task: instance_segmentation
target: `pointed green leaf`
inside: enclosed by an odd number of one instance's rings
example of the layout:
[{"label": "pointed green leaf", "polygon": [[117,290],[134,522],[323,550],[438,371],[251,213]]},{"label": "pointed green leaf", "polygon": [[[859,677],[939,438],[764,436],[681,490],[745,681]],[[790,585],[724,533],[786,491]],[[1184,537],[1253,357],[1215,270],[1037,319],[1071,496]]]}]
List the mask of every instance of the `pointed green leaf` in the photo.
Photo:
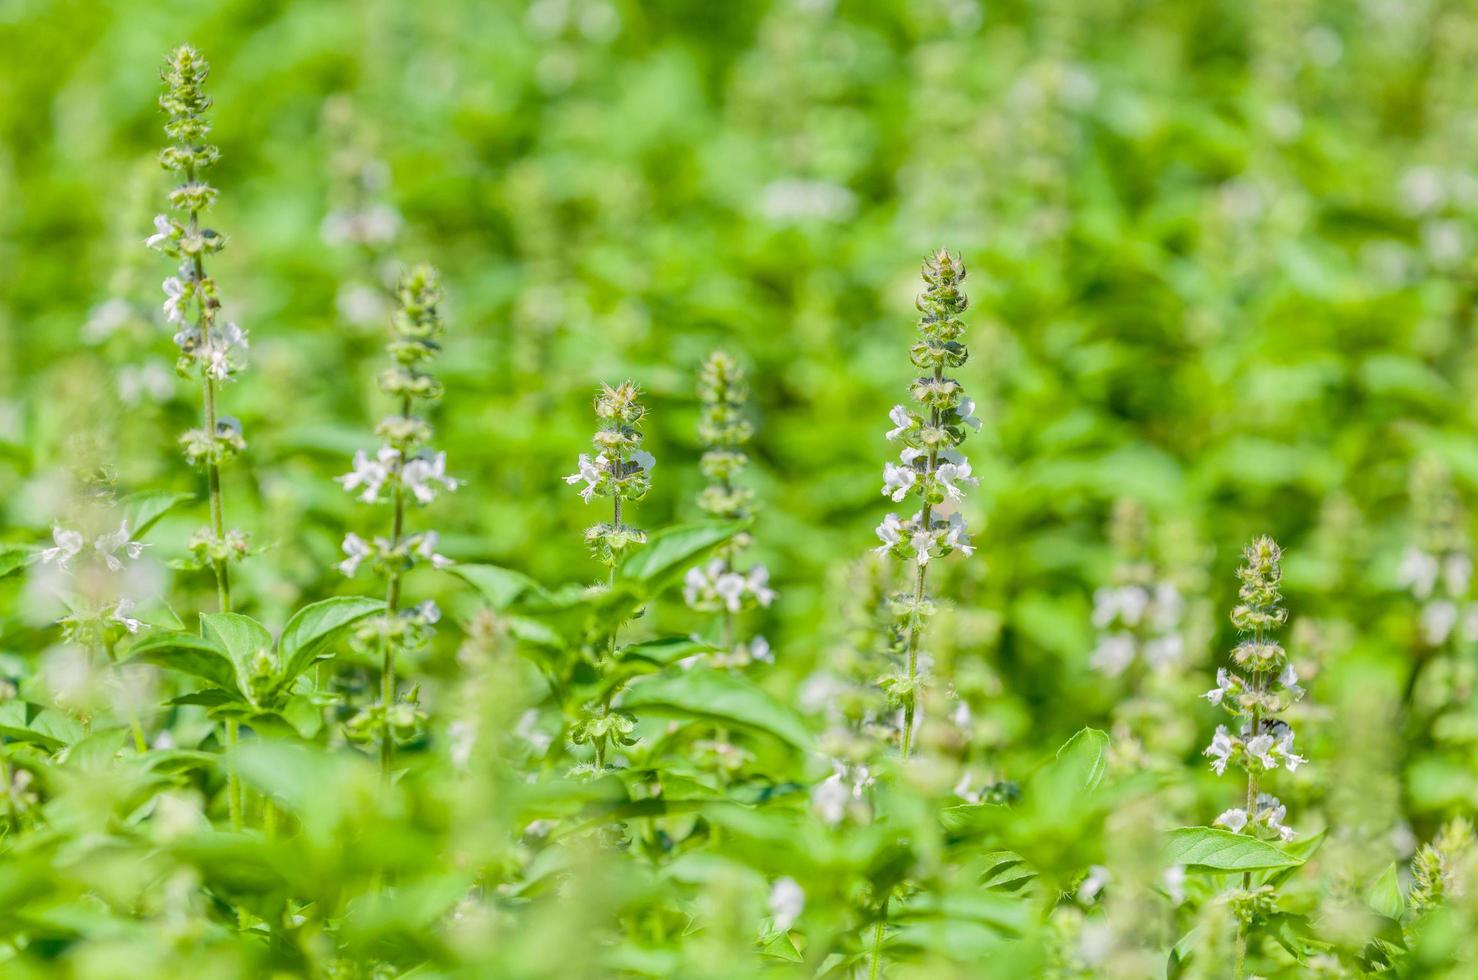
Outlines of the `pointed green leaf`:
[{"label": "pointed green leaf", "polygon": [[619,650],[618,659],[626,661],[638,661],[659,666],[668,666],[686,658],[712,652],[718,649],[714,645],[691,637],[667,637],[624,646]]},{"label": "pointed green leaf", "polygon": [[262,625],[250,617],[233,613],[201,614],[202,634],[218,642],[227,652],[237,671],[237,687],[246,694],[247,688],[246,678],[249,674],[249,665],[254,655],[265,650],[270,652],[274,645],[271,633]]},{"label": "pointed green leaf", "polygon": [[1246,834],[1236,834],[1223,829],[1206,827],[1186,827],[1171,831],[1168,852],[1169,863],[1184,865],[1190,871],[1217,872],[1248,871],[1292,867],[1302,864],[1303,860],[1290,854],[1270,843]]},{"label": "pointed green leaf", "polygon": [[744,527],[743,522],[705,522],[673,527],[652,534],[647,544],[630,555],[619,567],[618,577],[645,585],[652,591],[657,591],[666,580],[679,574],[708,555],[711,551],[729,540]]},{"label": "pointed green leaf", "polygon": [[19,699],[11,699],[0,703],[0,734],[13,740],[29,742],[51,751],[76,742],[83,736],[83,729],[79,722],[59,711]]},{"label": "pointed green leaf", "polygon": [[1405,900],[1401,889],[1396,865],[1392,862],[1374,883],[1367,898],[1369,906],[1377,913],[1389,919],[1400,920],[1405,913]]},{"label": "pointed green leaf", "polygon": [[281,644],[284,683],[290,682],[308,668],[338,632],[366,617],[384,611],[385,602],[356,595],[326,599],[303,607],[290,618],[282,633]]},{"label": "pointed green leaf", "polygon": [[224,647],[219,641],[183,631],[161,631],[151,633],[128,650],[127,660],[150,663],[201,678],[238,696],[240,692],[235,665]]},{"label": "pointed green leaf", "polygon": [[809,748],[814,739],[801,717],[790,707],[778,701],[744,676],[699,667],[679,673],[660,675],[635,684],[623,694],[621,707],[639,714],[645,712],[691,718],[769,733],[800,748]]}]

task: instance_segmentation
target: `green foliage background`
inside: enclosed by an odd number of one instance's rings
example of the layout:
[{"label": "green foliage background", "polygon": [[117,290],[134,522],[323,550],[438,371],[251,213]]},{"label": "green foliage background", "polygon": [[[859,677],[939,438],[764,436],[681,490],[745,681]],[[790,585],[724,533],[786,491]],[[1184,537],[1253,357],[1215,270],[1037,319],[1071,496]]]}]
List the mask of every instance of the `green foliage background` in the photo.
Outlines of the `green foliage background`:
[{"label": "green foliage background", "polygon": [[[966,448],[983,485],[968,503],[978,554],[949,562],[930,587],[954,603],[950,661],[975,710],[974,762],[1018,782],[1083,726],[1111,727],[1125,688],[1090,671],[1092,593],[1113,568],[1105,528],[1115,499],[1142,501],[1193,602],[1189,671],[1204,690],[1227,645],[1237,551],[1253,533],[1270,532],[1285,546],[1295,659],[1316,666],[1304,744],[1314,773],[1284,794],[1302,830],[1337,825],[1353,730],[1383,722],[1360,706],[1397,703],[1420,652],[1416,606],[1396,582],[1396,562],[1415,533],[1407,489],[1415,460],[1440,459],[1465,498],[1478,489],[1474,342],[1478,12],[1465,2],[884,2],[396,2],[106,3],[0,0],[0,524],[13,544],[45,540],[71,467],[107,466],[120,490],[203,490],[173,446],[198,409],[192,388],[122,409],[115,395],[119,366],[173,358],[167,330],[134,325],[97,344],[83,336],[90,309],[118,296],[156,325],[164,263],[141,246],[167,184],[159,168],[158,65],[183,40],[210,58],[221,202],[213,219],[232,244],[213,265],[231,316],[252,332],[252,368],[222,396],[250,443],[225,486],[233,521],[268,550],[240,568],[241,608],[277,628],[303,602],[357,590],[332,569],[342,535],[378,520],[332,483],[385,408],[374,386],[382,336],[343,322],[335,296],[366,260],[319,235],[335,196],[334,157],[349,133],[389,167],[385,197],[405,219],[397,256],[440,266],[449,295],[438,443],[468,485],[416,519],[441,531],[453,559],[510,566],[546,583],[596,579],[578,532],[592,518],[562,478],[587,443],[595,384],[631,377],[649,393],[655,488],[635,519],[650,530],[697,517],[695,368],[718,345],[748,364],[758,425],[751,478],[763,507],[753,535],[782,599],[755,622],[777,652],[760,683],[785,702],[847,642],[848,567],[873,544],[887,409],[905,393],[918,261],[935,246],[960,250],[970,268],[972,358],[960,373],[986,424]],[[1388,751],[1389,827],[1422,839],[1478,802],[1470,742],[1401,731]],[[55,635],[16,575],[0,584],[4,671],[23,683]],[[452,683],[461,628],[481,603],[458,579],[420,572],[408,588],[455,613],[414,670]],[[426,937],[455,876],[426,886],[424,923],[400,908],[355,920],[366,935],[394,935],[392,962],[457,961]],[[1238,792],[1207,774],[1195,741],[1175,782],[1189,822],[1208,823]],[[445,861],[454,808],[385,845],[411,865]],[[179,615],[210,608],[209,576],[178,574],[168,592]],[[700,622],[675,600],[652,608],[637,635],[692,631]],[[150,539],[161,556],[177,555],[204,511],[173,513]],[[65,962],[80,975],[113,975],[77,927]],[[1179,720],[1207,738],[1218,718],[1204,702],[1185,701]],[[34,882],[8,855],[0,895],[25,895]],[[230,943],[202,941],[228,970],[258,962]],[[139,936],[139,962],[160,969],[174,953]],[[573,924],[550,919],[529,935],[557,945]],[[616,965],[635,971],[689,970],[630,955]],[[531,937],[502,967],[543,963]],[[612,877],[611,889],[659,888],[640,877]]]}]

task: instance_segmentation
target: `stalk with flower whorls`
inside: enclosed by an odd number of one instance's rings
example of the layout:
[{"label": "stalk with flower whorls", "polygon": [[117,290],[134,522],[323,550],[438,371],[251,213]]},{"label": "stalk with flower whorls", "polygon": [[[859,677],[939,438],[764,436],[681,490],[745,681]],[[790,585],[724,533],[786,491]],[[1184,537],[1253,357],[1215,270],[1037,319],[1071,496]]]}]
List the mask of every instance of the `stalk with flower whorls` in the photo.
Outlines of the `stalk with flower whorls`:
[{"label": "stalk with flower whorls", "polygon": [[170,205],[185,218],[161,214],[155,218],[155,232],[145,244],[180,262],[177,274],[163,281],[165,317],[177,330],[173,338],[181,351],[176,367],[181,375],[201,378],[204,427],[186,433],[181,440],[188,460],[205,468],[209,495],[210,525],[191,538],[190,549],[199,563],[213,568],[220,612],[232,611],[229,563],[246,555],[246,538],[240,531],[226,529],[220,477],[220,466],[246,447],[238,421],[218,414],[217,386],[231,380],[244,365],[247,336],[234,322],[218,322],[221,303],[216,281],[205,273],[204,257],[223,250],[226,237],[201,224],[202,215],[212,207],[219,193],[200,176],[219,159],[219,150],[205,139],[210,130],[205,115],[212,102],[202,89],[210,67],[192,47],[182,45],[171,54],[162,75],[165,90],[158,101],[169,119],[164,129],[172,141],[160,154],[162,166],[181,175],[181,182],[169,194]]},{"label": "stalk with flower whorls", "polygon": [[[913,748],[919,698],[920,641],[929,607],[925,590],[928,562],[958,550],[968,556],[974,551],[962,514],[954,511],[943,517],[939,508],[964,499],[964,487],[978,484],[967,459],[955,449],[964,441],[967,429],[981,426],[973,405],[959,381],[943,373],[964,364],[968,357],[961,314],[968,308],[968,298],[961,287],[968,273],[960,257],[940,248],[927,258],[921,270],[926,289],[917,297],[919,339],[910,347],[910,359],[916,368],[929,372],[915,380],[909,390],[919,409],[895,404],[889,415],[894,427],[886,433],[888,440],[902,443],[899,462],[884,464],[882,493],[897,504],[917,496],[921,508],[907,521],[890,512],[875,531],[882,542],[874,551],[914,562],[913,593],[902,598],[905,611],[901,628],[906,659],[904,673],[884,677],[880,682],[894,707],[902,706],[900,753],[906,763]],[[889,895],[882,895],[871,948],[869,974],[874,980],[880,973],[888,914]]]},{"label": "stalk with flower whorls", "polygon": [[[189,462],[206,470],[210,523],[191,538],[189,547],[196,563],[213,568],[219,612],[232,612],[229,562],[245,557],[248,542],[242,531],[226,529],[220,467],[246,447],[238,421],[218,414],[217,385],[231,380],[245,365],[246,333],[231,321],[218,322],[221,303],[217,282],[206,274],[204,257],[224,249],[226,237],[201,225],[201,216],[213,206],[219,193],[201,175],[219,160],[219,149],[206,140],[210,128],[205,115],[212,102],[202,89],[210,67],[192,47],[183,44],[171,54],[162,73],[164,91],[158,103],[169,118],[164,130],[173,143],[160,152],[161,165],[181,176],[181,182],[168,194],[171,207],[185,218],[163,214],[155,217],[155,232],[145,244],[180,262],[177,273],[163,280],[166,320],[177,329],[173,338],[180,352],[176,367],[181,376],[199,377],[202,387],[203,427],[186,432],[180,439]],[[244,800],[234,766],[228,769],[228,802],[232,828],[240,828]],[[229,718],[225,724],[227,747],[234,748],[238,739],[238,721]]]},{"label": "stalk with flower whorls", "polygon": [[[744,417],[747,391],[743,370],[729,354],[715,350],[700,368],[698,388],[702,409],[698,432],[705,449],[700,466],[709,483],[698,496],[699,507],[719,520],[739,521],[750,517],[754,496],[753,491],[734,482],[749,460],[743,448],[753,436],[753,425]],[[725,661],[735,665],[771,659],[768,645],[762,636],[742,645],[737,643],[736,619],[745,609],[768,606],[775,598],[765,566],[757,563],[744,573],[735,569],[735,557],[749,544],[748,534],[740,533],[705,564],[688,570],[683,589],[686,604],[699,612],[717,612],[722,615],[721,644]]]},{"label": "stalk with flower whorls", "polygon": [[[579,493],[587,504],[599,496],[612,498],[612,521],[587,527],[584,538],[596,560],[609,567],[610,581],[614,585],[616,567],[630,550],[646,542],[646,532],[625,523],[622,504],[640,501],[650,489],[650,475],[655,462],[651,454],[639,448],[647,409],[640,403],[640,387],[628,380],[614,388],[603,383],[593,403],[600,425],[593,437],[595,455],[579,454],[576,472],[564,479],[570,485],[584,484]],[[578,744],[587,740],[594,745],[597,768],[604,768],[607,740],[620,741],[634,725],[622,714],[609,712],[609,703],[591,707],[591,717],[576,727],[571,738]],[[611,628],[609,652],[614,659],[617,648],[617,628]]]},{"label": "stalk with flower whorls", "polygon": [[432,401],[440,397],[442,386],[425,368],[439,351],[443,325],[438,308],[442,294],[437,272],[425,265],[409,271],[397,285],[398,308],[392,319],[392,336],[387,349],[393,364],[379,376],[380,390],[397,401],[399,412],[382,419],[375,432],[384,441],[373,458],[362,451],[355,454],[352,471],[338,478],[341,485],[367,503],[388,502],[392,507],[389,535],[366,541],[354,532],[346,535],[342,545],[346,558],[337,567],[351,577],[366,560],[386,579],[386,609],[382,616],[366,621],[356,633],[357,643],[377,649],[381,656],[381,695],[379,703],[359,713],[349,724],[350,734],[361,739],[379,738],[382,771],[389,774],[397,731],[412,731],[420,716],[414,698],[402,704],[396,701],[395,659],[398,652],[424,644],[440,614],[434,603],[426,602],[410,610],[400,610],[402,578],[422,561],[440,569],[450,562],[436,551],[438,536],[434,530],[407,534],[404,515],[408,501],[429,505],[442,490],[454,491],[461,482],[446,475],[445,453],[428,450],[433,428],[413,412],[416,400]]},{"label": "stalk with flower whorls", "polygon": [[978,484],[968,461],[955,448],[964,441],[966,428],[980,428],[973,403],[957,380],[945,375],[945,370],[963,365],[968,357],[961,314],[968,308],[968,298],[961,288],[967,272],[960,258],[941,248],[927,259],[921,272],[926,288],[918,297],[920,339],[909,350],[913,365],[930,373],[914,381],[910,390],[921,411],[897,404],[889,414],[894,426],[886,437],[902,444],[900,463],[885,464],[883,494],[899,504],[911,496],[920,499],[920,510],[906,521],[891,512],[876,530],[882,543],[875,551],[915,561],[914,589],[907,605],[906,674],[884,681],[890,695],[903,706],[901,753],[906,761],[912,750],[918,700],[919,647],[926,608],[925,579],[929,560],[959,550],[968,556],[974,551],[962,515],[956,511],[941,517],[941,506],[964,499],[964,487]]},{"label": "stalk with flower whorls", "polygon": [[[1240,722],[1236,734],[1219,725],[1205,753],[1218,776],[1232,763],[1247,774],[1245,806],[1224,811],[1213,823],[1236,833],[1260,833],[1286,841],[1294,838],[1294,831],[1283,823],[1287,811],[1277,797],[1260,791],[1260,777],[1283,767],[1292,773],[1307,760],[1293,752],[1293,731],[1279,716],[1304,693],[1286,651],[1271,635],[1286,623],[1287,611],[1281,604],[1281,550],[1270,537],[1261,536],[1244,550],[1244,565],[1237,571],[1240,582],[1238,601],[1230,617],[1242,638],[1231,654],[1232,669],[1219,668],[1216,687],[1203,696],[1209,701],[1224,708]],[[1247,949],[1249,909],[1239,915],[1236,973],[1242,976]],[[1243,891],[1250,891],[1250,873],[1244,873]]]}]

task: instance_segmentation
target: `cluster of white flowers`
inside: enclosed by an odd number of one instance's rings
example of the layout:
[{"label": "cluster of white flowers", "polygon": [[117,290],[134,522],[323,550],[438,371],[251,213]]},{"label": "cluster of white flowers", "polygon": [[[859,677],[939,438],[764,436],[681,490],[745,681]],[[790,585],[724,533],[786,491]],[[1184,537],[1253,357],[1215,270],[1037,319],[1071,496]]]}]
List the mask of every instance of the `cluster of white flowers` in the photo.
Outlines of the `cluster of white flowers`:
[{"label": "cluster of white flowers", "polygon": [[203,425],[185,432],[179,441],[189,462],[203,466],[209,475],[211,523],[190,538],[189,548],[197,565],[213,568],[221,610],[230,610],[229,562],[243,558],[247,551],[245,534],[225,526],[219,467],[246,447],[240,423],[219,413],[216,386],[233,378],[245,365],[247,333],[236,324],[221,320],[222,301],[216,280],[206,273],[205,256],[217,254],[226,246],[227,237],[202,223],[217,199],[218,191],[205,181],[204,173],[219,160],[219,149],[206,140],[211,128],[205,115],[212,101],[203,88],[210,66],[188,45],[173,50],[163,74],[164,91],[159,104],[168,117],[164,130],[172,142],[160,154],[161,165],[177,174],[180,182],[169,192],[169,202],[176,216],[161,214],[154,218],[154,232],[144,243],[150,248],[178,261],[177,273],[163,280],[165,320],[175,328],[174,340],[180,351],[175,365],[179,374],[201,379]]},{"label": "cluster of white flowers", "polygon": [[401,214],[393,207],[381,201],[367,205],[359,210],[337,210],[329,212],[324,219],[321,228],[321,236],[324,243],[334,247],[354,245],[375,249],[382,248],[394,242],[400,231],[402,223]]},{"label": "cluster of white flowers", "polygon": [[1172,583],[1162,581],[1143,584],[1131,583],[1097,589],[1094,595],[1093,624],[1099,631],[1098,643],[1090,656],[1090,665],[1111,677],[1120,674],[1139,656],[1151,669],[1162,670],[1178,662],[1184,654],[1184,638],[1180,631],[1184,603],[1179,591]]},{"label": "cluster of white flowers", "polygon": [[[1281,549],[1267,536],[1256,539],[1244,552],[1245,563],[1239,570],[1239,602],[1232,612],[1232,621],[1244,638],[1232,651],[1233,669],[1219,668],[1215,687],[1202,696],[1239,719],[1236,732],[1220,724],[1204,753],[1218,776],[1234,765],[1246,772],[1250,786],[1256,786],[1259,777],[1280,769],[1295,773],[1307,760],[1293,750],[1294,731],[1278,716],[1304,695],[1286,651],[1270,635],[1287,621],[1286,611],[1281,605]],[[1215,823],[1235,832],[1261,830],[1288,841],[1295,833],[1283,823],[1286,812],[1278,798],[1262,793],[1252,814],[1243,809],[1226,810]]]},{"label": "cluster of white flowers", "polygon": [[1416,522],[1415,541],[1404,550],[1396,572],[1397,585],[1407,590],[1419,607],[1418,623],[1421,641],[1430,648],[1440,648],[1454,641],[1464,644],[1478,643],[1478,604],[1470,597],[1474,569],[1466,532],[1466,515],[1445,466],[1433,458],[1421,458],[1412,469],[1410,493]]},{"label": "cluster of white flowers", "polygon": [[875,778],[868,766],[832,760],[833,773],[815,787],[811,795],[812,809],[822,821],[833,827],[839,825],[849,814],[866,808],[866,790],[874,784]]},{"label": "cluster of white flowers", "polygon": [[[188,260],[181,264],[178,275],[167,277],[162,284],[165,299],[163,309],[166,322],[177,328],[172,338],[180,350],[179,368],[183,372],[195,367],[204,376],[216,381],[226,382],[246,366],[247,334],[235,322],[214,323],[214,314],[202,314],[192,321],[190,314],[192,306],[213,310],[218,303],[215,299],[213,281],[196,278],[192,262]],[[161,214],[155,219],[178,229],[178,224]],[[147,240],[153,246],[160,237],[156,234]],[[169,255],[172,249],[160,248]]]},{"label": "cluster of white flowers", "polygon": [[1464,217],[1478,198],[1478,178],[1466,170],[1440,168],[1428,165],[1419,165],[1408,170],[1399,179],[1395,194],[1403,211],[1410,217],[1420,222],[1419,231],[1425,257],[1431,265],[1440,269],[1454,269],[1472,250],[1474,244]]},{"label": "cluster of white flowers", "polygon": [[930,520],[930,530],[924,530],[922,511],[905,521],[893,513],[888,514],[875,531],[882,543],[873,551],[880,555],[903,554],[913,558],[921,565],[925,565],[934,557],[946,555],[957,549],[966,556],[973,554],[974,548],[963,517],[957,513],[951,513],[948,517]]},{"label": "cluster of white flowers", "polygon": [[424,451],[406,459],[402,448],[385,444],[373,458],[358,450],[353,458],[351,471],[336,478],[347,491],[359,491],[358,499],[366,503],[376,503],[388,498],[381,493],[388,487],[406,491],[419,503],[428,504],[434,501],[441,490],[454,491],[464,482],[446,474],[446,453]]},{"label": "cluster of white flowers", "polygon": [[452,564],[450,559],[436,552],[440,537],[434,530],[402,537],[398,543],[377,535],[372,541],[367,541],[355,533],[347,533],[342,543],[342,549],[347,557],[335,566],[343,575],[351,577],[356,574],[360,565],[368,560],[371,564],[427,562],[433,568],[444,568]]},{"label": "cluster of white flowers", "polygon": [[[1259,774],[1284,768],[1293,773],[1308,760],[1293,751],[1293,732],[1285,723],[1275,720],[1256,736],[1248,737],[1245,731],[1242,736],[1233,736],[1224,724],[1217,727],[1211,743],[1203,753],[1211,759],[1211,767],[1220,776],[1231,762],[1251,772]],[[1208,697],[1222,693],[1222,688],[1208,692]]]},{"label": "cluster of white flowers", "polygon": [[[65,637],[85,645],[93,645],[118,628],[133,635],[143,628],[144,623],[133,615],[137,605],[132,597],[118,595],[127,581],[116,576],[142,557],[146,544],[133,538],[128,521],[124,518],[115,530],[94,535],[91,540],[81,531],[55,524],[52,530],[52,546],[40,550],[38,557],[43,565],[53,566],[61,576],[51,586],[68,595],[67,604],[70,610],[60,621]],[[88,566],[104,572],[103,576],[78,574]]]},{"label": "cluster of white flowers", "polygon": [[965,394],[959,382],[944,375],[943,370],[963,364],[969,352],[960,339],[965,329],[959,318],[969,304],[961,287],[967,272],[958,258],[942,250],[932,255],[922,270],[926,288],[918,300],[921,339],[911,349],[913,364],[932,373],[915,380],[910,390],[923,411],[896,404],[888,415],[894,426],[885,434],[889,441],[900,443],[899,461],[884,464],[882,494],[897,504],[917,496],[921,509],[906,519],[890,512],[875,531],[881,543],[874,551],[916,561],[920,566],[958,550],[969,556],[974,550],[963,516],[956,511],[941,515],[939,508],[963,501],[967,488],[979,485],[970,463],[957,449],[968,431],[980,428],[974,401]]},{"label": "cluster of white flowers", "polygon": [[72,561],[87,549],[111,571],[121,571],[123,566],[120,554],[130,560],[138,560],[146,544],[132,539],[126,519],[121,521],[118,530],[96,536],[89,547],[82,532],[65,528],[58,524],[53,526],[53,546],[42,550],[39,556],[44,563],[56,563],[59,568],[68,569]]},{"label": "cluster of white flowers", "polygon": [[432,425],[412,412],[416,401],[439,398],[442,387],[426,367],[439,354],[443,325],[439,309],[443,296],[437,271],[424,265],[406,271],[396,286],[397,301],[387,350],[392,364],[379,377],[380,390],[398,403],[400,411],[383,419],[375,431],[384,441],[373,457],[363,451],[355,452],[351,471],[337,478],[340,484],[364,503],[388,502],[393,509],[390,535],[367,540],[355,533],[347,533],[341,545],[345,556],[336,566],[345,576],[353,576],[366,561],[386,580],[385,614],[364,620],[356,630],[356,641],[364,650],[374,649],[381,655],[381,702],[363,707],[348,725],[361,740],[379,736],[381,765],[388,770],[396,738],[409,735],[424,717],[413,691],[407,700],[396,700],[395,663],[398,652],[425,644],[441,614],[432,602],[400,609],[401,581],[418,563],[444,569],[451,561],[436,551],[440,539],[436,531],[404,532],[404,513],[408,503],[431,504],[442,491],[455,491],[462,483],[446,473],[446,455],[426,447],[433,434]]},{"label": "cluster of white flowers", "polygon": [[1295,831],[1283,823],[1286,813],[1286,808],[1277,797],[1264,793],[1259,793],[1257,797],[1254,812],[1250,819],[1246,808],[1232,808],[1225,811],[1216,818],[1214,825],[1223,827],[1235,833],[1240,833],[1250,824],[1264,828],[1271,834],[1286,842],[1292,840],[1296,835]]},{"label": "cluster of white flowers", "polygon": [[762,565],[757,565],[743,573],[732,570],[723,559],[713,559],[705,565],[689,569],[684,578],[683,593],[686,603],[695,610],[709,612],[725,611],[737,613],[749,608],[769,606],[777,594],[769,586],[768,570]]},{"label": "cluster of white flowers", "polygon": [[1478,604],[1468,599],[1473,567],[1470,556],[1462,552],[1449,552],[1440,556],[1411,545],[1404,553],[1397,570],[1397,582],[1420,603],[1419,624],[1423,642],[1430,647],[1440,647],[1455,635],[1467,643],[1478,642]]},{"label": "cluster of white flowers", "polygon": [[650,474],[655,465],[655,457],[643,450],[633,450],[624,461],[618,461],[605,454],[590,455],[582,453],[578,455],[576,472],[565,477],[565,482],[570,485],[585,484],[578,492],[587,505],[597,496],[615,496],[622,487],[650,482]]},{"label": "cluster of white flowers", "polygon": [[650,489],[654,457],[640,449],[646,410],[640,401],[640,388],[630,380],[615,387],[603,383],[595,399],[595,412],[601,424],[593,439],[596,454],[579,454],[576,472],[564,479],[570,485],[586,484],[579,492],[585,502],[590,503],[598,496],[612,498],[612,520],[587,527],[585,538],[593,556],[603,564],[615,566],[631,548],[646,542],[645,532],[624,522],[622,504],[640,501]]}]

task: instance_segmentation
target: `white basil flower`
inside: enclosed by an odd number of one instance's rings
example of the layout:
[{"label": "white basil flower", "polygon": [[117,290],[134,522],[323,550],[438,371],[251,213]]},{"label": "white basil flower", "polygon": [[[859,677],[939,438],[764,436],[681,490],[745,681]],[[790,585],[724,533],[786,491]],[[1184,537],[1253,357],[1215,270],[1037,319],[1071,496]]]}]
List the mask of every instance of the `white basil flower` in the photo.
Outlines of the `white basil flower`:
[{"label": "white basil flower", "polygon": [[447,476],[445,471],[446,457],[445,452],[438,452],[430,458],[422,456],[408,461],[402,469],[401,477],[404,484],[421,504],[428,504],[434,500],[438,492],[438,487],[454,492],[460,484],[459,480]]},{"label": "white basil flower", "polygon": [[964,517],[957,512],[949,515],[945,531],[945,543],[949,548],[959,550],[967,557],[973,554],[974,549]]},{"label": "white basil flower", "polygon": [[1455,603],[1445,599],[1430,602],[1423,606],[1418,617],[1423,640],[1430,646],[1438,646],[1444,643],[1451,634],[1459,619],[1459,612]]},{"label": "white basil flower", "polygon": [[1145,660],[1152,668],[1163,669],[1180,660],[1184,654],[1184,639],[1179,633],[1170,633],[1165,635],[1152,638],[1144,644],[1142,654]]},{"label": "white basil flower", "polygon": [[1213,826],[1221,826],[1235,833],[1239,833],[1247,825],[1248,817],[1245,809],[1233,808],[1222,812],[1213,822]]},{"label": "white basil flower", "polygon": [[353,532],[346,534],[341,546],[347,557],[335,566],[344,575],[350,577],[355,575],[360,564],[372,555],[373,551],[369,544]]},{"label": "white basil flower", "polygon": [[436,552],[436,548],[439,542],[439,533],[434,531],[426,531],[414,537],[415,544],[412,550],[417,557],[430,563],[433,568],[440,569],[445,568],[453,564],[452,560]]},{"label": "white basil flower", "polygon": [[1438,559],[1422,550],[1413,546],[1406,549],[1397,570],[1397,581],[1400,586],[1408,588],[1417,599],[1426,599],[1432,594],[1439,576],[1440,565]]},{"label": "white basil flower", "polygon": [[902,404],[893,406],[889,413],[889,419],[894,423],[895,427],[886,433],[886,438],[891,441],[899,438],[913,429],[915,425],[915,417]]},{"label": "white basil flower", "polygon": [[163,311],[167,321],[172,324],[180,326],[187,326],[184,308],[193,292],[193,288],[189,288],[177,277],[172,276],[165,279],[162,284],[166,299],[163,305]]},{"label": "white basil flower", "polygon": [[1248,757],[1255,759],[1266,770],[1276,769],[1279,762],[1271,755],[1276,743],[1271,734],[1261,733],[1246,741],[1244,748]]},{"label": "white basil flower", "polygon": [[1294,735],[1291,729],[1285,727],[1277,743],[1277,751],[1283,758],[1284,765],[1289,772],[1296,772],[1299,767],[1307,762],[1306,758],[1293,753],[1293,743]]},{"label": "white basil flower", "polygon": [[1134,638],[1126,633],[1112,633],[1101,637],[1096,647],[1090,655],[1090,666],[1110,676],[1116,676],[1124,671],[1133,660],[1136,650]]},{"label": "white basil flower", "polygon": [[43,550],[40,554],[43,563],[56,563],[58,567],[64,570],[68,568],[70,562],[82,549],[84,545],[83,535],[77,531],[64,528],[54,524],[53,531],[54,546]]},{"label": "white basil flower", "polygon": [[954,411],[960,422],[974,430],[978,431],[981,427],[981,421],[976,415],[976,402],[971,398],[965,395],[960,401]]},{"label": "white basil flower", "polygon": [[591,502],[604,475],[605,469],[605,460],[603,456],[597,456],[593,458],[589,454],[581,453],[578,458],[577,465],[577,472],[563,478],[568,485],[574,485],[584,481],[587,485],[579,491],[580,495],[587,504]]},{"label": "white basil flower", "polygon": [[876,529],[876,535],[883,543],[874,549],[875,554],[886,555],[889,551],[900,543],[903,526],[896,513],[889,513]]},{"label": "white basil flower", "polygon": [[145,240],[146,247],[158,250],[173,239],[175,231],[175,224],[165,214],[157,214],[152,221],[156,232]]},{"label": "white basil flower", "polygon": [[884,483],[881,493],[889,497],[895,502],[902,502],[918,481],[918,473],[912,466],[900,466],[891,462],[884,465]]},{"label": "white basil flower", "polygon": [[1452,553],[1447,556],[1443,562],[1442,577],[1450,596],[1462,596],[1466,594],[1471,580],[1473,567],[1472,560],[1468,555],[1461,553]]},{"label": "white basil flower", "polygon": [[119,623],[130,633],[137,633],[143,625],[140,620],[129,616],[135,607],[133,600],[125,598],[120,598],[109,618],[113,621]]},{"label": "white basil flower", "polygon": [[[972,476],[970,462],[960,456],[957,461],[947,461],[939,464],[935,471],[935,477],[939,484],[944,487],[950,499],[962,500],[965,496],[959,485],[978,486],[978,479]],[[959,454],[949,454],[955,457]]]},{"label": "white basil flower", "polygon": [[1236,746],[1225,725],[1219,725],[1214,733],[1212,742],[1202,753],[1212,759],[1211,768],[1219,775],[1224,774],[1228,764],[1235,750]]},{"label": "white basil flower", "polygon": [[767,568],[762,564],[757,564],[748,571],[746,578],[746,586],[750,594],[761,607],[768,607],[776,597],[777,593],[769,587],[769,574]]},{"label": "white basil flower", "polygon": [[811,796],[812,808],[823,822],[833,827],[838,825],[845,817],[850,798],[850,793],[842,781],[841,773],[837,772],[825,779],[813,789]]},{"label": "white basil flower", "polygon": [[358,499],[369,504],[379,500],[380,492],[390,477],[393,465],[399,460],[399,451],[387,446],[381,448],[375,459],[370,459],[364,451],[356,451],[351,464],[351,472],[335,478],[346,491],[352,491],[360,487],[364,488]]},{"label": "white basil flower", "polygon": [[93,547],[109,569],[113,571],[120,571],[124,567],[122,561],[116,556],[120,551],[130,560],[137,560],[146,546],[143,542],[131,540],[126,518],[121,522],[117,531],[99,536],[95,541]]},{"label": "white basil flower", "polygon": [[773,920],[774,929],[778,932],[788,931],[791,926],[802,913],[805,906],[805,893],[799,884],[791,877],[783,877],[776,880],[771,890],[768,901],[768,907]]},{"label": "white basil flower", "polygon": [[1292,664],[1287,663],[1277,678],[1278,683],[1288,691],[1291,698],[1295,700],[1302,698],[1304,690],[1298,683],[1298,675]]}]

